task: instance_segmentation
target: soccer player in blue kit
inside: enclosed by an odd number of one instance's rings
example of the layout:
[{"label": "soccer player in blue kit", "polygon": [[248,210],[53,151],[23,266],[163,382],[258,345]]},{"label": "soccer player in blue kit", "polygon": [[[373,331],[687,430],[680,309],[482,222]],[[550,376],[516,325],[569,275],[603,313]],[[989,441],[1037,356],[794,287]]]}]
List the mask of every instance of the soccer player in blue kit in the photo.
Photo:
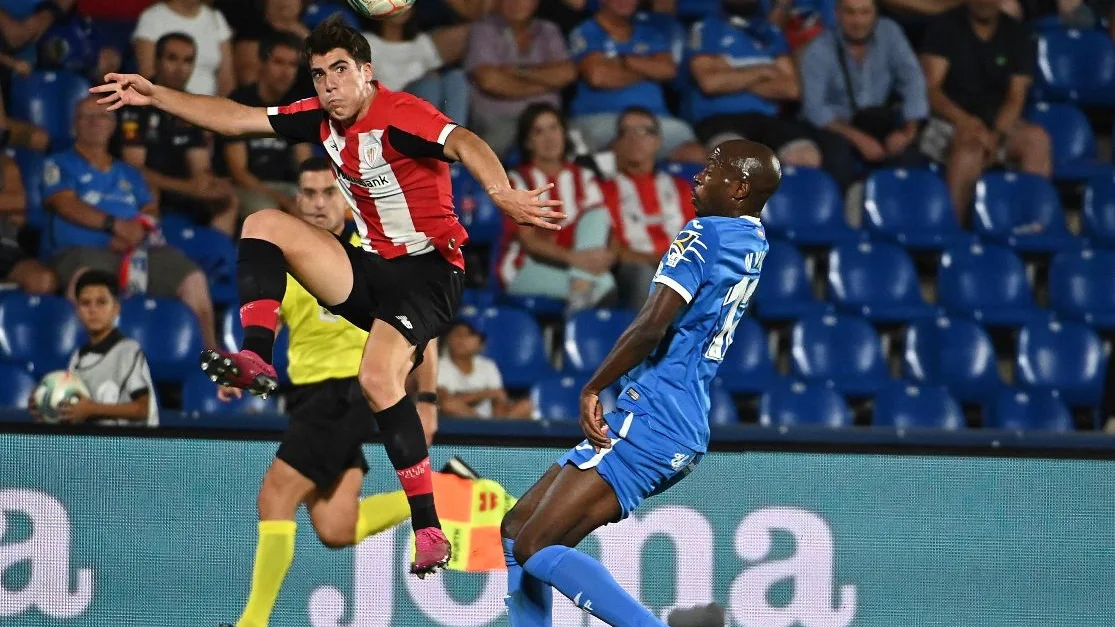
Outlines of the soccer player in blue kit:
[{"label": "soccer player in blue kit", "polygon": [[[614,627],[659,627],[665,624],[622,589],[602,564],[574,548],[594,529],[627,517],[643,500],[668,488],[689,474],[708,448],[709,387],[732,340],[734,329],[755,291],[768,244],[759,216],[768,198],[777,190],[781,177],[780,163],[769,147],[743,139],[721,143],[708,158],[706,166],[694,179],[693,196],[697,217],[683,227],[660,262],[649,299],[581,392],[580,423],[587,439],[560,458],[505,516],[501,528],[508,571],[508,604],[511,627],[550,627],[553,587],[585,611]],[[623,388],[615,411],[604,414],[598,393],[623,377]]]}]

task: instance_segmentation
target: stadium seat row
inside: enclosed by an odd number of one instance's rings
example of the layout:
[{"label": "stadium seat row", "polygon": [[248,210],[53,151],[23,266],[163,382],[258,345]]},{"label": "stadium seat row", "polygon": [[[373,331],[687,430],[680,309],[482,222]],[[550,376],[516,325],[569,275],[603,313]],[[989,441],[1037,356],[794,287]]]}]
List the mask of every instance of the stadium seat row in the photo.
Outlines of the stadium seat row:
[{"label": "stadium seat row", "polygon": [[[969,317],[991,326],[1018,326],[1032,320],[1047,318],[1051,312],[1038,308],[1024,263],[1013,251],[1001,245],[974,243],[950,247],[941,254],[937,280],[937,301],[934,306],[924,301],[913,259],[904,249],[894,243],[861,241],[835,245],[828,254],[827,298],[840,311],[859,314],[877,323],[904,322],[942,314]],[[1115,250],[1083,249],[1056,253],[1051,262],[1047,281],[1049,308],[1060,317],[1082,322],[1103,330],[1115,329]],[[815,299],[805,256],[790,243],[773,240],[766,258],[756,298],[756,314],[764,320],[794,319],[828,306]]]},{"label": "stadium seat row", "polygon": [[[16,291],[0,293],[0,363],[14,364],[37,376],[59,369],[65,368],[71,355],[87,339],[70,302],[61,297],[29,295]],[[138,341],[145,351],[154,381],[159,384],[182,384],[197,370],[197,360],[202,347],[200,330],[196,316],[178,300],[158,298],[132,298],[123,300],[118,326],[125,335]],[[225,348],[234,349],[239,347],[243,335],[236,309],[229,309],[221,319],[220,341]],[[275,364],[281,378],[285,378],[289,335],[283,328],[275,340]]]}]

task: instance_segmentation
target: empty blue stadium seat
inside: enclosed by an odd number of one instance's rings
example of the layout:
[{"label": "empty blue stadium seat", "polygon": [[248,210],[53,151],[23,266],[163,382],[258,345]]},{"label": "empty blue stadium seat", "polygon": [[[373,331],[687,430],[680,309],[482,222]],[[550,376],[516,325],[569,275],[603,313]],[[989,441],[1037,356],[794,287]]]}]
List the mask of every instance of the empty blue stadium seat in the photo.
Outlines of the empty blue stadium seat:
[{"label": "empty blue stadium seat", "polygon": [[[239,351],[243,340],[244,334],[240,321],[238,308],[232,307],[225,311],[220,320],[220,336],[218,340],[224,349],[231,351]],[[274,342],[272,360],[281,383],[289,383],[289,327],[281,325]]]},{"label": "empty blue stadium seat", "polygon": [[724,389],[730,393],[760,393],[777,377],[765,330],[758,322],[751,318],[745,316],[740,318],[733,334],[733,341],[717,371],[718,380]]},{"label": "empty blue stadium seat", "polygon": [[996,396],[985,421],[985,428],[1024,431],[1046,431],[1069,432],[1075,430],[1071,414],[1054,390],[1033,390],[1025,391],[1012,388],[1003,388]]},{"label": "empty blue stadium seat", "polygon": [[948,249],[942,256],[938,282],[938,302],[951,315],[969,316],[986,325],[997,326],[1018,326],[1042,314],[1035,303],[1022,261],[1010,249],[994,244],[972,244]]},{"label": "empty blue stadium seat", "polygon": [[634,319],[634,314],[628,310],[608,309],[596,309],[577,312],[566,322],[564,338],[564,350],[566,358],[566,369],[575,372],[592,372],[598,367],[623,332]]},{"label": "empty blue stadium seat", "polygon": [[855,238],[857,233],[849,227],[845,220],[843,197],[838,187],[829,175],[822,170],[809,168],[786,167],[778,190],[768,201],[762,213],[763,224],[770,234],[801,244],[829,244]]},{"label": "empty blue stadium seat", "polygon": [[866,181],[864,206],[867,219],[866,227],[909,248],[936,250],[969,240],[970,236],[964,233],[958,222],[947,187],[939,175],[929,169],[882,169],[872,173]]},{"label": "empty blue stadium seat", "polygon": [[826,306],[814,298],[811,281],[807,271],[805,258],[793,244],[780,240],[771,240],[769,250],[763,262],[762,272],[755,296],[755,313],[760,319],[777,320],[795,319],[809,313],[822,310]]},{"label": "empty blue stadium seat", "polygon": [[30,364],[34,373],[39,376],[51,371],[65,368],[72,354],[85,340],[85,334],[69,301],[61,297],[28,295],[21,292],[15,292],[0,299],[0,360],[25,365]]},{"label": "empty blue stadium seat", "polygon": [[468,170],[461,166],[451,168],[453,194],[456,211],[463,226],[467,229],[470,242],[475,245],[494,245],[499,243],[503,231],[504,215],[492,202],[488,195]]},{"label": "empty blue stadium seat", "polygon": [[499,298],[499,302],[512,307],[523,309],[540,318],[563,316],[568,304],[565,300],[539,296],[517,295],[505,293]]},{"label": "empty blue stadium seat", "polygon": [[884,358],[878,336],[872,326],[862,318],[849,315],[825,313],[808,315],[797,322],[792,331],[791,360],[793,374],[809,381],[831,381],[839,391],[851,396],[868,396],[878,390],[888,379]]},{"label": "empty blue stadium seat", "polygon": [[1057,390],[1063,401],[1071,407],[1095,406],[1100,400],[1106,367],[1103,346],[1096,332],[1082,323],[1063,321],[1033,322],[1023,327],[1019,332],[1015,382],[1021,389]]},{"label": "empty blue stadium seat", "polygon": [[1014,172],[986,173],[976,185],[974,229],[976,233],[1020,251],[1052,252],[1079,247],[1081,242],[1069,232],[1066,226],[1064,212],[1056,190],[1051,182],[1039,176]]},{"label": "empty blue stadium seat", "polygon": [[1081,251],[1059,253],[1051,262],[1049,278],[1049,299],[1051,307],[1066,318],[1082,321],[1094,327],[1105,329],[1115,329],[1115,251],[1086,249]]},{"label": "empty blue stadium seat", "polygon": [[683,162],[668,162],[661,165],[660,169],[672,175],[680,178],[689,183],[700,173],[704,166],[702,164]]},{"label": "empty blue stadium seat", "polygon": [[580,394],[583,384],[583,380],[575,376],[568,376],[549,377],[539,381],[531,387],[531,399],[537,413],[543,420],[570,421],[578,421],[580,415],[579,402]]},{"label": "empty blue stadium seat", "polygon": [[994,347],[988,334],[979,324],[967,319],[942,317],[937,319],[914,322],[907,330],[905,337],[905,375],[920,383],[945,386],[958,401],[965,403],[986,402],[1002,384],[998,371]]},{"label": "empty blue stadium seat", "polygon": [[137,297],[123,300],[119,326],[123,334],[139,342],[147,358],[153,379],[158,383],[181,383],[198,370],[198,359],[203,346],[197,319],[193,312],[182,303],[174,299]]},{"label": "empty blue stadium seat", "polygon": [[89,83],[84,77],[64,71],[35,71],[28,77],[12,76],[11,92],[11,110],[8,114],[13,118],[28,122],[44,129],[49,134],[52,151],[64,150],[72,144],[74,119],[77,104],[88,95]]},{"label": "empty blue stadium seat", "polygon": [[484,307],[494,305],[498,295],[495,291],[487,289],[465,288],[462,293],[460,304],[461,306]]},{"label": "empty blue stadium seat", "polygon": [[245,392],[240,399],[223,402],[217,398],[217,387],[202,371],[196,370],[186,377],[182,394],[182,413],[178,415],[171,414],[160,418],[160,426],[167,427],[280,430],[285,428],[287,420],[285,416],[278,414],[278,405],[275,397],[264,399]]},{"label": "empty blue stadium seat", "polygon": [[168,244],[180,250],[200,267],[207,277],[213,301],[221,305],[238,305],[238,298],[236,278],[237,246],[231,237],[214,229],[193,224],[182,225],[176,221],[163,219],[162,229]]},{"label": "empty blue stadium seat", "polygon": [[1083,235],[1090,240],[1093,245],[1111,248],[1115,248],[1115,175],[1090,179],[1084,195],[1083,208]]},{"label": "empty blue stadium seat", "polygon": [[963,414],[960,407],[945,387],[934,385],[918,385],[905,382],[893,382],[884,387],[876,396],[874,401],[873,424],[877,426],[887,426],[903,429],[920,428],[956,430],[964,427],[965,423]]},{"label": "empty blue stadium seat", "polygon": [[1035,95],[1042,100],[1069,101],[1099,105],[1115,104],[1115,46],[1106,32],[1097,30],[1080,30],[1058,29],[1041,32],[1037,42],[1037,58],[1034,87]]},{"label": "empty blue stadium seat", "polygon": [[709,424],[721,426],[739,424],[741,420],[735,401],[732,395],[720,379],[715,379],[710,386],[710,403]]},{"label": "empty blue stadium seat", "polygon": [[26,408],[31,394],[35,387],[37,382],[23,365],[0,363],[0,408]]},{"label": "empty blue stadium seat", "polygon": [[812,426],[845,427],[853,425],[853,416],[844,398],[836,391],[822,384],[785,380],[776,383],[760,400],[760,424],[764,426]]},{"label": "empty blue stadium seat", "polygon": [[936,310],[925,303],[921,295],[917,274],[913,261],[905,250],[895,244],[884,242],[842,243],[831,250],[829,256],[828,282],[830,295],[839,308],[877,322],[901,322],[935,315]]},{"label": "empty blue stadium seat", "polygon": [[527,389],[534,383],[552,375],[553,370],[548,361],[543,336],[535,318],[521,309],[497,306],[483,308],[464,307],[461,311],[461,316],[469,320],[481,332],[487,336],[484,353],[498,364],[505,386],[514,389]]},{"label": "empty blue stadium seat", "polygon": [[1055,180],[1082,180],[1098,176],[1110,175],[1112,168],[1110,164],[1101,163],[1097,158],[1095,138],[1092,128],[1084,113],[1074,105],[1066,103],[1038,103],[1031,108],[1027,116],[1029,120],[1045,128],[1051,139],[1053,156],[1054,176]]}]

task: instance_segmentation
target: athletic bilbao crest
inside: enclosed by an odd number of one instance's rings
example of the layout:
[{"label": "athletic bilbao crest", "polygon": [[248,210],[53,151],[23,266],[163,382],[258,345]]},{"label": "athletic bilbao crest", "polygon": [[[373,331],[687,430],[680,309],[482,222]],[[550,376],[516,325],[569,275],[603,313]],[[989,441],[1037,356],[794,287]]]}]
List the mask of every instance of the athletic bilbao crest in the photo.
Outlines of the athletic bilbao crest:
[{"label": "athletic bilbao crest", "polygon": [[378,141],[374,141],[369,144],[365,150],[365,158],[368,165],[373,166],[377,164],[382,153],[382,149],[381,145]]}]

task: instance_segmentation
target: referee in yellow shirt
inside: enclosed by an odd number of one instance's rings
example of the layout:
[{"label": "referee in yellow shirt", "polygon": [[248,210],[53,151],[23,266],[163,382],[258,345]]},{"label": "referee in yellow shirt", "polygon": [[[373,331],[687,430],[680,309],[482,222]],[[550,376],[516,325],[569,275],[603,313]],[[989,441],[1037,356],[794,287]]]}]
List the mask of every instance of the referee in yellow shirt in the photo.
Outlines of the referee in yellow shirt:
[{"label": "referee in yellow shirt", "polygon": [[[305,503],[319,540],[331,549],[350,546],[406,520],[410,513],[405,493],[399,491],[360,498],[364,475],[369,469],[361,448],[373,432],[374,417],[356,379],[368,333],[324,309],[290,274],[280,310],[283,323],[290,327],[289,377],[295,389],[288,395],[289,424],[273,461],[264,478],[258,497],[259,520],[258,537],[250,596],[236,627],[266,627],[283,581],[293,560],[296,528],[295,515],[299,506]],[[351,228],[346,229],[348,208],[335,183],[333,171],[325,158],[310,158],[299,166],[296,212],[303,220],[334,233],[344,244],[359,245],[360,238]],[[418,389],[417,405],[429,443],[437,427],[436,385],[437,342],[429,342],[421,363],[412,374],[410,383]],[[218,390],[222,399],[240,396],[240,389],[223,387]]]}]

